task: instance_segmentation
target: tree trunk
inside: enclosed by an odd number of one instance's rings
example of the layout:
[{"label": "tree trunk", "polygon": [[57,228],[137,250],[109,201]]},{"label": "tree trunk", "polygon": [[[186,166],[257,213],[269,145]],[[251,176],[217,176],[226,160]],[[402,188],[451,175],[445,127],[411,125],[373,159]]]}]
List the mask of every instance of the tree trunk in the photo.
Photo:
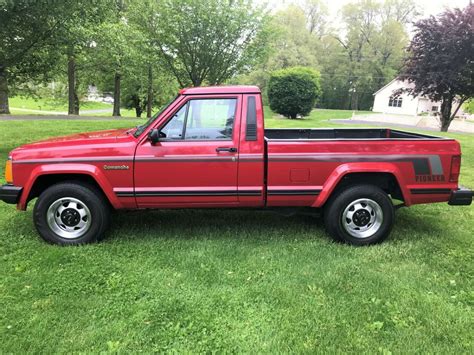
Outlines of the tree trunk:
[{"label": "tree trunk", "polygon": [[112,116],[121,116],[120,111],[120,92],[121,86],[120,88],[121,80],[121,76],[120,72],[116,71],[115,73],[114,80],[114,97],[113,112]]},{"label": "tree trunk", "polygon": [[359,102],[359,94],[355,91],[353,91],[351,97],[351,110],[358,110]]},{"label": "tree trunk", "polygon": [[68,51],[68,115],[79,115],[79,101],[77,93],[76,72],[76,66],[73,48],[69,46]]},{"label": "tree trunk", "polygon": [[202,83],[202,80],[200,78],[192,77],[191,78],[191,82],[192,80],[193,87],[200,87]]},{"label": "tree trunk", "polygon": [[138,103],[135,107],[136,116],[137,118],[141,118],[142,112],[141,106]]},{"label": "tree trunk", "polygon": [[140,101],[140,99],[139,95],[133,95],[132,97],[133,105],[135,109],[137,119],[138,118],[140,118],[142,113],[142,109]]},{"label": "tree trunk", "polygon": [[8,92],[8,88],[7,73],[4,67],[0,65],[0,114],[10,114],[9,107]]},{"label": "tree trunk", "polygon": [[449,127],[452,120],[451,115],[452,106],[453,98],[452,96],[444,96],[441,105],[441,131],[443,132],[447,132]]},{"label": "tree trunk", "polygon": [[153,76],[152,67],[150,63],[148,66],[148,79],[147,98],[147,103],[146,108],[147,114],[147,118],[150,118],[152,114],[153,94]]}]

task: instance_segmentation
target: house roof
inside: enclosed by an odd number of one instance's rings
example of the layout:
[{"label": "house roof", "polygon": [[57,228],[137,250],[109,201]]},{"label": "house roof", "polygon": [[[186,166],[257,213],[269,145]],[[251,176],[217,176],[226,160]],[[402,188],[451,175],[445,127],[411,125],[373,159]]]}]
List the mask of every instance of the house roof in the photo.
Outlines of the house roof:
[{"label": "house roof", "polygon": [[398,78],[400,77],[396,77],[393,79],[388,83],[381,88],[373,94],[374,96],[389,86],[394,82],[401,79]]}]

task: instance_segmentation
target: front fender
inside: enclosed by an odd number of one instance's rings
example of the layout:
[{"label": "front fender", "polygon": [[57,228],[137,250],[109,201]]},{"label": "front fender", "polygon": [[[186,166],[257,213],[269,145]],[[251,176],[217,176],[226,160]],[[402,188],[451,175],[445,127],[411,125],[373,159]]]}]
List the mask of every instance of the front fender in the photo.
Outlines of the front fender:
[{"label": "front fender", "polygon": [[399,185],[406,205],[409,206],[411,203],[410,195],[403,178],[403,175],[395,164],[391,163],[369,162],[362,163],[348,163],[339,165],[330,175],[323,186],[322,190],[313,204],[312,207],[320,207],[324,205],[331,195],[338,184],[342,179],[345,176],[352,173],[385,173],[392,174],[395,178]]},{"label": "front fender", "polygon": [[29,195],[33,186],[40,176],[59,174],[69,174],[86,175],[90,176],[95,180],[106,196],[114,208],[118,209],[123,207],[121,203],[113,192],[113,188],[101,170],[97,166],[88,164],[67,163],[63,164],[55,164],[39,165],[33,169],[26,183],[23,187],[23,191],[17,206],[19,210],[26,210]]}]

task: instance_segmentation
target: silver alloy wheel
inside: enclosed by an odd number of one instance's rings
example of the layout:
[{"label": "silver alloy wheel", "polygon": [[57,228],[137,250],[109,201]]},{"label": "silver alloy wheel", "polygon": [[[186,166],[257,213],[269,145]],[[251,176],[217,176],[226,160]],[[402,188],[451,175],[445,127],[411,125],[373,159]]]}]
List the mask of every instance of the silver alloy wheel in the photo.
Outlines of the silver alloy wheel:
[{"label": "silver alloy wheel", "polygon": [[342,214],[341,223],[345,230],[352,236],[356,238],[361,238],[361,239],[370,237],[378,231],[383,222],[383,214],[382,209],[378,203],[370,199],[365,198],[359,199],[352,202],[347,206]]},{"label": "silver alloy wheel", "polygon": [[86,204],[76,198],[68,197],[63,197],[52,203],[48,209],[47,214],[47,222],[52,231],[61,237],[68,239],[75,239],[84,235],[90,228],[92,220],[91,213]]}]

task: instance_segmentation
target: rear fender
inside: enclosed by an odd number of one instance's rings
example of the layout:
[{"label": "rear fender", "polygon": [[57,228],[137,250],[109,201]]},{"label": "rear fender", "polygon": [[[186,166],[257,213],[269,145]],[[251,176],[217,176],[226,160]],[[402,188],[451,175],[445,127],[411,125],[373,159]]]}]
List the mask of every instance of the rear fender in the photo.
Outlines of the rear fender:
[{"label": "rear fender", "polygon": [[47,165],[42,165],[38,166],[33,169],[27,182],[23,188],[22,194],[17,206],[21,210],[26,210],[28,200],[27,200],[32,188],[39,177],[44,175],[65,174],[90,175],[95,180],[111,204],[116,210],[122,207],[121,203],[113,192],[113,188],[100,169],[93,165],[85,164],[49,164]]},{"label": "rear fender", "polygon": [[370,162],[368,163],[348,163],[340,165],[334,170],[328,178],[323,186],[321,193],[319,194],[312,207],[322,207],[326,202],[334,191],[337,186],[344,176],[353,173],[387,173],[393,175],[398,183],[404,199],[405,205],[411,205],[410,195],[403,178],[403,176],[397,166],[391,163]]}]

